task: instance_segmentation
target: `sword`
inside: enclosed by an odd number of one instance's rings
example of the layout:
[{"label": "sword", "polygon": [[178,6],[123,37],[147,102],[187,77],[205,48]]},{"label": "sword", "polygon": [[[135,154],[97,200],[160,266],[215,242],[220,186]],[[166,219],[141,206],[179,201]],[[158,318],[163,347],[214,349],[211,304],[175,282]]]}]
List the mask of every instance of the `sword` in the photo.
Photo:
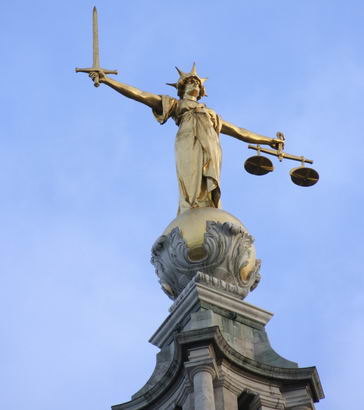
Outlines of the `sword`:
[{"label": "sword", "polygon": [[[98,19],[97,10],[95,6],[93,9],[93,66],[90,68],[75,68],[76,74],[77,72],[90,73],[94,72],[97,73],[103,72],[106,74],[113,74],[117,75],[119,71],[115,70],[110,70],[104,69],[100,67],[99,47],[98,28]],[[94,81],[94,86],[97,87],[100,85],[99,76],[97,76]]]}]

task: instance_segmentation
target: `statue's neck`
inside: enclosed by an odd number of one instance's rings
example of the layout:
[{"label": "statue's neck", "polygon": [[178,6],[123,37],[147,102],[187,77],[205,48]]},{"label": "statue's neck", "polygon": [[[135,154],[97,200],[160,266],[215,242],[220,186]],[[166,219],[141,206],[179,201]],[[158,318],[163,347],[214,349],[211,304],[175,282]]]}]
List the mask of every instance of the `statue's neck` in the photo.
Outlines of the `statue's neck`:
[{"label": "statue's neck", "polygon": [[183,96],[183,99],[195,101],[197,101],[197,97],[189,94],[187,93],[186,92]]}]

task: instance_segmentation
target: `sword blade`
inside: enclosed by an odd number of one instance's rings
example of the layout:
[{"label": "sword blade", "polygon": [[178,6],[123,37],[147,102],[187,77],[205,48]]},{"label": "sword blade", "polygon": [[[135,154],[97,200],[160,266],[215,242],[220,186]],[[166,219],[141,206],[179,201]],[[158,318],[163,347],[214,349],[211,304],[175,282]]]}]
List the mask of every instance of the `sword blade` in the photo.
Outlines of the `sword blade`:
[{"label": "sword blade", "polygon": [[98,27],[98,19],[97,10],[95,6],[93,9],[93,66],[94,68],[98,68],[100,67],[99,48]]}]

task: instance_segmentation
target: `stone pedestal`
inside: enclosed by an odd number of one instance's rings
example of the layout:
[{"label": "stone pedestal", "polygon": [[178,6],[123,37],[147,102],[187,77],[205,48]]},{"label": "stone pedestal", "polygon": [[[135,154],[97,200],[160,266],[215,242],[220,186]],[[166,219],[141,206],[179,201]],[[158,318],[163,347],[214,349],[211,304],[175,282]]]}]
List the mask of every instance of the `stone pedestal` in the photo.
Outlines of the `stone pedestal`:
[{"label": "stone pedestal", "polygon": [[149,341],[161,349],[157,356],[156,368],[145,386],[135,394],[130,402],[113,406],[113,410],[139,409],[180,410],[263,410],[274,409],[303,410],[314,409],[314,403],[324,397],[318,374],[315,367],[299,368],[297,364],[278,355],[271,347],[264,327],[272,317],[271,313],[242,301],[239,286],[232,285],[204,273],[198,272],[179,295],[170,309],[170,314]]}]

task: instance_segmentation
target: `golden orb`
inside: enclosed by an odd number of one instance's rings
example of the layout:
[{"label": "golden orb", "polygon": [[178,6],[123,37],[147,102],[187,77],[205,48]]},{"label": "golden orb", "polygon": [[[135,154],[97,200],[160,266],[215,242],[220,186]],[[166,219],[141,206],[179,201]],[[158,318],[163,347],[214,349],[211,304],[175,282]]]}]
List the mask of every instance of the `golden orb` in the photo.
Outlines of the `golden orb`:
[{"label": "golden orb", "polygon": [[[167,236],[174,228],[178,227],[185,242],[189,250],[189,258],[193,261],[197,261],[203,259],[206,255],[204,244],[207,222],[211,221],[223,223],[228,222],[232,223],[241,227],[243,231],[248,232],[240,220],[231,214],[221,209],[210,207],[203,207],[199,208],[193,208],[186,211],[176,217],[167,227],[162,234]],[[256,263],[256,254],[254,245],[252,245],[250,249],[250,255],[248,263],[241,269],[240,274],[242,280],[247,280],[248,277],[251,271],[253,271]]]}]

